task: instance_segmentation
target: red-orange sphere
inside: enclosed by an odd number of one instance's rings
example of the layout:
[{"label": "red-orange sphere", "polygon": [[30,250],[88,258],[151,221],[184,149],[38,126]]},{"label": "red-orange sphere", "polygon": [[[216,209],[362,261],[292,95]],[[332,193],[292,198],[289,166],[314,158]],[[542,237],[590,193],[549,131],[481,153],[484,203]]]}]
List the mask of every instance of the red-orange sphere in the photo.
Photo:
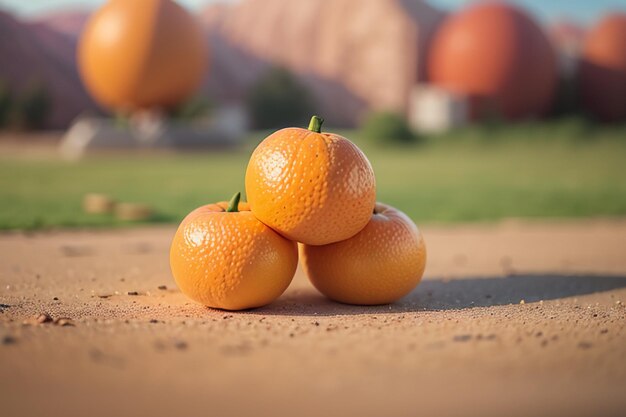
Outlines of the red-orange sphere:
[{"label": "red-orange sphere", "polygon": [[511,120],[543,115],[550,109],[557,87],[557,61],[555,53],[548,39],[539,26],[525,12],[504,3],[489,2],[472,6],[447,19],[436,34],[429,54],[428,73],[430,81],[453,93],[465,96],[469,99],[473,117],[480,117],[493,113]]},{"label": "red-orange sphere", "polygon": [[609,122],[614,122],[626,120],[626,13],[614,13],[603,18],[588,34],[584,42],[580,72],[581,88],[583,103],[586,109],[598,119]]},{"label": "red-orange sphere", "polygon": [[171,108],[185,100],[199,86],[205,72],[207,57],[206,45],[201,29],[192,16],[172,0],[110,0],[91,17],[82,33],[78,50],[78,65],[84,83],[91,94],[100,104],[108,108],[125,111],[148,108]]}]

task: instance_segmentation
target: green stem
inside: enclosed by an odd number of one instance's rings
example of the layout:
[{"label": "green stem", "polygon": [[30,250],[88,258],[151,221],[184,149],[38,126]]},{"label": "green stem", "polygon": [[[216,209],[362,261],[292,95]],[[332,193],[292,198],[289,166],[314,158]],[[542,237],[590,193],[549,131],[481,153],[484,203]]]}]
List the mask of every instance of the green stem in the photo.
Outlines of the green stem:
[{"label": "green stem", "polygon": [[226,212],[238,212],[238,207],[240,200],[241,196],[241,192],[237,192],[231,199],[227,208]]},{"label": "green stem", "polygon": [[321,133],[321,128],[324,121],[324,119],[318,116],[313,116],[311,119],[308,129],[309,130],[317,133]]}]

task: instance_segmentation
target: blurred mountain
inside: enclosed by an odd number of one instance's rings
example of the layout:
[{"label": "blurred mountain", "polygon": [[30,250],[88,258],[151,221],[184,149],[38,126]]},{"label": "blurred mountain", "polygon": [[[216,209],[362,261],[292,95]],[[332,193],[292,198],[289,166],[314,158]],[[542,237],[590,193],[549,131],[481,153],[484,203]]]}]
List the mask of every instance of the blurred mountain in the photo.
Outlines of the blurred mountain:
[{"label": "blurred mountain", "polygon": [[5,58],[0,68],[0,79],[17,95],[36,84],[44,85],[51,101],[51,112],[45,123],[46,128],[65,128],[71,120],[84,111],[95,111],[96,107],[81,84],[75,62],[76,37],[67,32],[58,31],[43,18],[33,22],[22,22],[7,13],[0,11],[0,56]]},{"label": "blurred mountain", "polygon": [[283,66],[295,73],[310,87],[329,121],[341,125],[354,125],[371,109],[381,109],[405,112],[411,87],[417,82],[424,79],[424,64],[429,38],[445,15],[421,0],[301,0],[297,1],[271,0],[245,0],[239,3],[210,5],[200,16],[207,28],[212,54],[211,74],[207,80],[207,91],[218,99],[238,100],[270,63]]},{"label": "blurred mountain", "polygon": [[90,11],[78,11],[69,10],[65,11],[53,12],[40,16],[34,20],[35,22],[43,24],[59,33],[61,33],[65,35],[76,42],[80,34],[90,15]]}]

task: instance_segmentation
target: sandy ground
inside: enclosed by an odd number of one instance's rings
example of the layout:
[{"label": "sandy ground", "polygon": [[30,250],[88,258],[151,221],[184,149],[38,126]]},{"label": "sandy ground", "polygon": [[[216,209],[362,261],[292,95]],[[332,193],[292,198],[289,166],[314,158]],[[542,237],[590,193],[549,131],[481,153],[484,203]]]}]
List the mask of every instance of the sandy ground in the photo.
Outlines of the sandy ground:
[{"label": "sandy ground", "polygon": [[[626,416],[626,221],[587,221],[555,223],[508,222],[497,225],[423,228],[430,254],[425,281],[411,294],[394,305],[369,308],[333,304],[317,294],[300,271],[288,291],[272,305],[252,311],[237,313],[212,310],[191,303],[177,290],[169,272],[167,253],[174,228],[123,230],[0,234],[0,408],[5,416],[69,416],[178,415],[367,416],[414,415],[437,416]],[[33,319],[42,313],[69,320],[39,324]]]}]

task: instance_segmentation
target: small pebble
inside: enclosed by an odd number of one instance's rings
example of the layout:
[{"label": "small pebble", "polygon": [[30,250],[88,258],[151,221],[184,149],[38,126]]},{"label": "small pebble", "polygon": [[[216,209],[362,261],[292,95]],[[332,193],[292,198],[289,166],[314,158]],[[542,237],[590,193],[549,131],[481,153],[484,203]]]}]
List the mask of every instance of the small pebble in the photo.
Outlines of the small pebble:
[{"label": "small pebble", "polygon": [[88,247],[72,246],[64,246],[60,248],[63,255],[69,257],[78,257],[87,256],[92,255],[93,251],[92,249]]},{"label": "small pebble", "polygon": [[54,301],[58,301],[60,299],[58,297],[54,297],[53,299]]},{"label": "small pebble", "polygon": [[148,322],[155,324],[153,323],[157,323],[160,322],[156,319],[152,319]]},{"label": "small pebble", "polygon": [[51,322],[53,321],[52,317],[49,314],[45,313],[40,313],[36,318],[36,322],[40,324]]},{"label": "small pebble", "polygon": [[464,342],[469,341],[472,337],[473,336],[469,334],[466,334],[462,335],[456,335],[453,337],[453,341],[458,342]]},{"label": "small pebble", "polygon": [[129,291],[128,290],[127,295],[132,296],[137,296],[140,294],[136,291]]},{"label": "small pebble", "polygon": [[524,303],[525,305],[525,300],[521,299],[523,300],[520,300],[519,304],[523,305]]},{"label": "small pebble", "polygon": [[2,342],[4,345],[8,345],[17,343],[17,339],[14,337],[10,335],[6,335],[2,338]]},{"label": "small pebble", "polygon": [[175,348],[180,350],[184,350],[188,348],[188,344],[184,341],[176,341],[174,344]]},{"label": "small pebble", "polygon": [[63,326],[61,327],[72,326],[76,326],[70,318],[59,318],[54,321],[54,323],[58,326]]},{"label": "small pebble", "polygon": [[158,288],[160,290],[167,290],[167,286],[165,285],[159,285]]},{"label": "small pebble", "polygon": [[92,349],[89,351],[89,355],[92,360],[96,361],[100,361],[104,356],[104,354],[101,350],[97,349]]}]

